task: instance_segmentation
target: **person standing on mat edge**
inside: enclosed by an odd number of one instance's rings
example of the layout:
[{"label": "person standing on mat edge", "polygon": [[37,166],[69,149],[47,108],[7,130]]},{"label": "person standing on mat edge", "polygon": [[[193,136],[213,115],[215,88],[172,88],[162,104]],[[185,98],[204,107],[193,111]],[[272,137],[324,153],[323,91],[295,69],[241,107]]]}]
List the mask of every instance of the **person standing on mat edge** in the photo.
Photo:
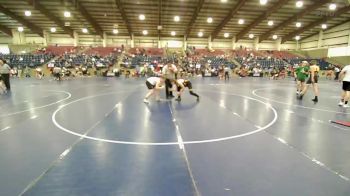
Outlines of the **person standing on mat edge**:
[{"label": "person standing on mat edge", "polygon": [[350,107],[348,104],[348,103],[350,96],[350,65],[346,65],[342,70],[339,75],[339,81],[342,81],[343,85],[342,86],[343,92],[341,94],[341,100],[338,105],[346,108]]},{"label": "person standing on mat edge", "polygon": [[168,63],[168,64],[164,66],[162,70],[162,74],[165,79],[165,83],[166,97],[168,99],[174,98],[171,88],[172,88],[172,84],[173,84],[176,78],[177,68],[174,64]]},{"label": "person standing on mat edge", "polygon": [[308,65],[307,61],[303,61],[300,65],[300,66],[297,67],[295,71],[295,77],[297,81],[297,95],[301,95],[300,94],[304,88],[305,87],[305,83],[306,79],[308,76],[309,67],[306,65]]},{"label": "person standing on mat edge", "polygon": [[225,74],[224,79],[225,77],[225,81],[228,80],[229,80],[230,68],[230,67],[226,65],[224,69]]},{"label": "person standing on mat edge", "polygon": [[181,101],[181,96],[186,87],[188,88],[191,95],[196,97],[198,102],[199,100],[199,95],[193,92],[192,85],[192,83],[188,80],[183,79],[179,79],[175,81],[176,87],[177,85],[178,96],[176,100],[177,101]]},{"label": "person standing on mat edge", "polygon": [[334,69],[335,75],[334,81],[335,79],[336,81],[339,80],[340,70],[340,66],[339,65],[335,65]]},{"label": "person standing on mat edge", "polygon": [[6,87],[7,92],[9,92],[11,90],[10,87],[10,74],[11,68],[6,62],[4,59],[0,59],[0,73],[3,81]]},{"label": "person standing on mat edge", "polygon": [[307,82],[307,84],[304,88],[300,95],[300,98],[301,100],[307,91],[310,84],[312,84],[315,97],[311,100],[314,102],[318,102],[319,91],[318,87],[318,83],[319,73],[320,69],[315,60],[313,60],[309,63],[311,63],[309,70],[309,78]]}]

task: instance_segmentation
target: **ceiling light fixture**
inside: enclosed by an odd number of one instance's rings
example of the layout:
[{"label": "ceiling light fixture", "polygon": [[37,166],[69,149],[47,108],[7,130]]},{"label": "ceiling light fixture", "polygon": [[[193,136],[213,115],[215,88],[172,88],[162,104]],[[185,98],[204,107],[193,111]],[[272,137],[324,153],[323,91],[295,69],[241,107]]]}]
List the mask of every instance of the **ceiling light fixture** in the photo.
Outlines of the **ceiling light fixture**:
[{"label": "ceiling light fixture", "polygon": [[71,17],[71,13],[68,11],[64,11],[64,17]]},{"label": "ceiling light fixture", "polygon": [[213,18],[212,17],[208,17],[207,20],[208,23],[212,23],[213,22]]},{"label": "ceiling light fixture", "polygon": [[56,28],[54,27],[53,27],[49,30],[53,33],[56,32]]},{"label": "ceiling light fixture", "polygon": [[31,11],[27,10],[24,12],[25,16],[31,16]]},{"label": "ceiling light fixture", "polygon": [[260,4],[262,5],[266,5],[268,1],[269,0],[260,0]]},{"label": "ceiling light fixture", "polygon": [[333,10],[331,11],[336,10],[337,6],[335,3],[331,3],[329,6],[329,10]]},{"label": "ceiling light fixture", "polygon": [[296,7],[299,8],[303,7],[303,1],[297,1],[296,3]]},{"label": "ceiling light fixture", "polygon": [[141,14],[140,16],[139,14],[139,20],[145,20],[145,15]]},{"label": "ceiling light fixture", "polygon": [[180,17],[178,16],[174,16],[174,20],[175,22],[179,22],[180,21]]}]

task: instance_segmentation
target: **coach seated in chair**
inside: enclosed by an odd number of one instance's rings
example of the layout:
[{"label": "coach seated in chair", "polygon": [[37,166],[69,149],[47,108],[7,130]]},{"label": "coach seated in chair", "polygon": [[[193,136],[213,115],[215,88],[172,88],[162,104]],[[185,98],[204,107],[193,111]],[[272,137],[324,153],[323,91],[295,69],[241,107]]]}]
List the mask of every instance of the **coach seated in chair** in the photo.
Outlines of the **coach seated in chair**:
[{"label": "coach seated in chair", "polygon": [[61,67],[57,66],[56,65],[53,69],[52,74],[54,77],[54,79],[60,81],[61,79],[61,75],[62,77],[61,72],[62,71]]},{"label": "coach seated in chair", "polygon": [[85,66],[84,65],[81,69],[83,77],[84,76],[85,76],[89,75],[88,70],[89,69]]},{"label": "coach seated in chair", "polygon": [[115,77],[119,77],[120,76],[120,72],[118,68],[114,68],[112,72],[113,72]]},{"label": "coach seated in chair", "polygon": [[260,65],[256,66],[255,66],[252,71],[252,76],[255,77],[262,77],[262,71],[259,66]]}]

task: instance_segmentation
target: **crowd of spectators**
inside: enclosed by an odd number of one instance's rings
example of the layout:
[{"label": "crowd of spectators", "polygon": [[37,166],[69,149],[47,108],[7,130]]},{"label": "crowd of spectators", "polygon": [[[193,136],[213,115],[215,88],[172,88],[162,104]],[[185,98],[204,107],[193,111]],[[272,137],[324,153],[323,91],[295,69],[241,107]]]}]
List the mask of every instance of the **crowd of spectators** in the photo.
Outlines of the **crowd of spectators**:
[{"label": "crowd of spectators", "polygon": [[72,68],[76,66],[85,66],[89,68],[95,67],[98,68],[102,68],[114,65],[118,59],[118,56],[113,54],[104,57],[96,55],[76,54],[65,54],[61,56],[60,56],[56,59],[51,60],[48,64],[48,67],[52,67],[57,66],[61,67]]},{"label": "crowd of spectators", "polygon": [[[121,67],[125,69],[124,73],[128,76],[150,76],[155,75],[168,63],[176,65],[181,75],[221,76],[222,70],[227,69],[241,77],[251,76],[256,77],[266,76],[274,79],[283,78],[294,73],[292,72],[300,62],[304,60],[311,60],[292,55],[287,52],[275,51],[256,51],[243,48],[236,50],[225,50],[197,49],[193,46],[189,46],[186,50],[186,54],[184,57],[179,53],[169,54],[165,55],[164,49],[152,48],[137,48],[129,49],[126,53],[124,46],[117,48],[89,47],[91,48],[75,47],[69,47],[51,46],[51,47],[40,49],[34,54],[18,54],[0,55],[0,57],[6,60],[12,68],[11,73],[14,76],[22,75],[29,76],[30,69],[45,64],[47,64],[53,74],[56,67],[56,73],[59,68],[61,73],[72,76],[89,74],[88,69],[93,68],[95,71],[101,68],[107,68],[106,72],[100,75],[119,75],[121,70],[116,70],[113,66],[118,60],[120,54],[124,54],[122,59]],[[327,76],[337,74],[337,67],[332,66],[322,59],[316,59],[322,69],[327,69]],[[78,52],[79,50],[84,52]]]}]

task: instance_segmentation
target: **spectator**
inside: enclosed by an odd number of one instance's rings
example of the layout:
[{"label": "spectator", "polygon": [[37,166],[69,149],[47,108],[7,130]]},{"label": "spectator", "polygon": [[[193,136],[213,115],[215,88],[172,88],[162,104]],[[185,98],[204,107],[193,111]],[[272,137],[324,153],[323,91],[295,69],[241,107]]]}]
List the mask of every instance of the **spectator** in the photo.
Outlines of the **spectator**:
[{"label": "spectator", "polygon": [[340,69],[339,66],[335,65],[334,71],[335,73],[335,79],[333,80],[339,80]]}]

